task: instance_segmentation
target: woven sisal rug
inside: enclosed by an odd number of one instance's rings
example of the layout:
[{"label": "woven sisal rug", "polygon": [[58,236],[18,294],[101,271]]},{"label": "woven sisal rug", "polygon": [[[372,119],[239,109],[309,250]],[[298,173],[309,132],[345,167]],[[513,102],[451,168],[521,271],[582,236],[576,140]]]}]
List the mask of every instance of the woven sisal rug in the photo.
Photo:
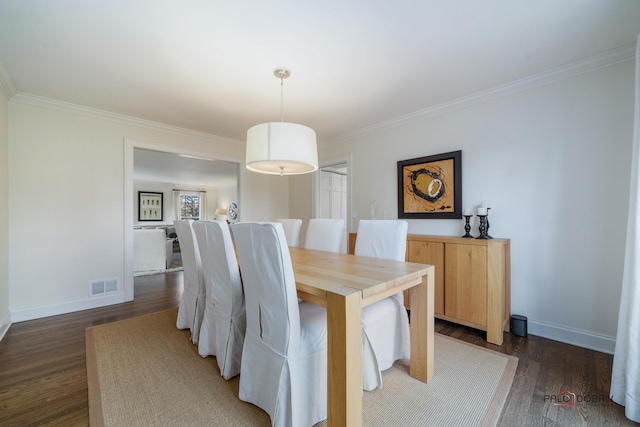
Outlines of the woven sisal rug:
[{"label": "woven sisal rug", "polygon": [[[239,376],[227,382],[220,375],[214,357],[201,358],[189,339],[189,332],[175,329],[177,309],[166,311],[86,329],[87,364],[90,422],[91,426],[270,426],[269,416],[260,409],[238,399]],[[383,388],[363,394],[363,425],[368,426],[495,426],[510,388],[517,365],[517,358],[488,350],[437,334],[435,338],[435,373],[428,385],[410,377],[406,363],[398,362],[383,374]]]}]

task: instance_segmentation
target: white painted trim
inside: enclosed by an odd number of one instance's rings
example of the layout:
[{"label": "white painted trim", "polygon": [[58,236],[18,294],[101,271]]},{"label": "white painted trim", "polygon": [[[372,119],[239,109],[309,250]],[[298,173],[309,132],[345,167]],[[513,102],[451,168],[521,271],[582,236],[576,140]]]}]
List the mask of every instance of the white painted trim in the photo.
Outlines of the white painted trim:
[{"label": "white painted trim", "polygon": [[134,149],[138,148],[174,154],[181,154],[208,160],[219,160],[238,163],[238,177],[237,188],[239,205],[243,207],[244,181],[244,160],[232,157],[217,154],[213,151],[202,151],[176,146],[128,138],[124,138],[124,186],[123,190],[124,198],[123,222],[124,226],[124,275],[123,286],[125,301],[132,301],[134,297],[133,256],[133,235],[134,213]]},{"label": "white painted trim", "polygon": [[528,319],[528,333],[534,335],[553,340],[609,354],[614,354],[616,337],[614,336],[609,336],[575,328]]},{"label": "white painted trim", "polygon": [[0,89],[5,95],[8,100],[12,98],[16,93],[16,89],[13,82],[12,78],[10,74],[1,61],[0,62]]},{"label": "white painted trim", "polygon": [[490,89],[466,96],[438,105],[411,113],[407,115],[381,122],[319,143],[319,147],[325,147],[380,132],[400,126],[421,121],[430,118],[465,108],[519,92],[545,85],[602,68],[635,59],[636,42],[610,51],[579,61],[549,70]]},{"label": "white painted trim", "polygon": [[178,127],[125,115],[110,112],[103,110],[93,108],[21,92],[17,92],[11,100],[12,102],[55,110],[92,118],[145,128],[208,141],[236,146],[244,146],[246,142],[206,133]]},{"label": "white painted trim", "polygon": [[123,161],[124,175],[123,186],[124,208],[123,212],[124,236],[124,248],[123,252],[124,256],[124,272],[123,289],[125,297],[125,301],[133,301],[134,297],[133,257],[133,236],[134,214],[134,177],[134,149],[136,146],[135,141],[124,138],[124,157]]},{"label": "white painted trim", "polygon": [[61,304],[22,310],[15,310],[11,312],[11,319],[13,323],[25,321],[74,312],[102,307],[122,303],[124,302],[124,294],[120,291],[119,293],[97,298],[93,298]]},{"label": "white painted trim", "polygon": [[6,333],[9,329],[12,323],[11,322],[11,313],[7,313],[5,317],[0,323],[0,343],[4,337]]}]

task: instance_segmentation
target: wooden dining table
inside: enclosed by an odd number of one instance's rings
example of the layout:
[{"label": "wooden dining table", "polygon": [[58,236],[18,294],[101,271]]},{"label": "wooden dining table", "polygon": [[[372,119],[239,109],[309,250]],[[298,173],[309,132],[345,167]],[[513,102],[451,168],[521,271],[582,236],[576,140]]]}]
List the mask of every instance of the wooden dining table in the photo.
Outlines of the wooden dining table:
[{"label": "wooden dining table", "polygon": [[427,383],[434,373],[434,266],[421,264],[388,260],[290,247],[290,251],[299,299],[327,308],[328,354],[327,424],[331,427],[339,426],[357,427],[362,425],[362,308],[409,288],[411,305],[410,337],[411,343],[410,376]]}]

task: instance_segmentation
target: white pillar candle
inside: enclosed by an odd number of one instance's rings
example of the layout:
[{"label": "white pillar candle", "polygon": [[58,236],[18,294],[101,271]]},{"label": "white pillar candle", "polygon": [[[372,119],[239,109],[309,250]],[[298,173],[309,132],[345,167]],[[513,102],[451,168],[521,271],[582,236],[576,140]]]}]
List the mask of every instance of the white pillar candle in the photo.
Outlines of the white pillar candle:
[{"label": "white pillar candle", "polygon": [[482,201],[481,203],[481,207],[486,208],[490,208],[490,205],[488,201]]},{"label": "white pillar candle", "polygon": [[485,207],[481,207],[477,208],[477,215],[487,215],[487,208]]},{"label": "white pillar candle", "polygon": [[472,215],[471,210],[472,209],[466,208],[464,209],[463,210],[463,215],[466,216],[470,216]]}]

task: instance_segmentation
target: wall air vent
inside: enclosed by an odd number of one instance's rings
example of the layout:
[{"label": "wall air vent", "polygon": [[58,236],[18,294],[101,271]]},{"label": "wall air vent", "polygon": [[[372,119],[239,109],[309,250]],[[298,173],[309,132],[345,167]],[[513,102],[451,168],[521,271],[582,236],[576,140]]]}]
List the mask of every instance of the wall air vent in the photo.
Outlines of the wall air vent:
[{"label": "wall air vent", "polygon": [[90,284],[89,294],[91,297],[95,296],[99,296],[103,295],[117,292],[118,288],[118,278],[111,278],[109,279],[102,279],[91,281]]}]

